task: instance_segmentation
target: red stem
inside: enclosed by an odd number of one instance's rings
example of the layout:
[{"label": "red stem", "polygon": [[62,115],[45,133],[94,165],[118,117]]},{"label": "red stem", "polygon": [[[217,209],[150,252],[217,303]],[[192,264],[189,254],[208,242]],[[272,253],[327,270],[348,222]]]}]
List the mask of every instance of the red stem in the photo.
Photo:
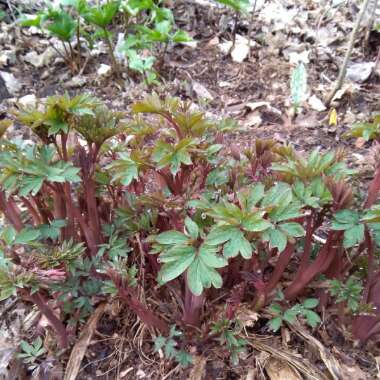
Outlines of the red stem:
[{"label": "red stem", "polygon": [[365,233],[365,243],[367,247],[368,259],[368,267],[367,280],[365,288],[363,295],[363,300],[366,304],[368,302],[369,294],[371,286],[373,281],[374,275],[374,245],[370,234],[367,227],[366,226]]},{"label": "red stem", "polygon": [[280,280],[290,261],[294,252],[294,244],[292,244],[288,243],[288,244],[284,251],[279,254],[280,255],[270,279],[266,285],[264,290],[265,296],[268,296],[275,288]]},{"label": "red stem", "polygon": [[24,226],[24,225],[21,218],[21,212],[15,202],[11,196],[7,199],[4,191],[0,191],[0,208],[3,212],[6,218],[14,227],[17,231],[20,231]]},{"label": "red stem", "polygon": [[47,304],[46,300],[42,296],[40,293],[33,293],[27,297],[37,306],[40,311],[47,319],[57,334],[57,335],[61,348],[67,348],[68,344],[68,335],[65,327],[62,322],[58,319],[52,310]]},{"label": "red stem", "polygon": [[34,226],[39,226],[37,225],[43,224],[42,218],[41,217],[37,210],[36,210],[32,204],[27,198],[23,197],[21,197],[21,199],[25,206],[27,208],[31,215],[33,220]]},{"label": "red stem", "polygon": [[205,297],[204,294],[197,296],[193,294],[189,288],[186,279],[185,282],[185,299],[183,315],[183,323],[194,326],[199,326],[200,324],[201,310],[205,301]]},{"label": "red stem", "polygon": [[286,299],[293,299],[298,296],[311,281],[319,274],[321,274],[327,271],[333,260],[335,256],[337,250],[340,247],[342,238],[342,231],[330,231],[326,242],[319,252],[316,260],[306,268],[299,278],[294,280],[284,292]]},{"label": "red stem", "polygon": [[376,201],[377,200],[380,189],[380,165],[379,165],[376,170],[375,176],[372,181],[371,183],[368,191],[368,195],[366,201],[364,205],[364,208],[370,208]]},{"label": "red stem", "polygon": [[114,283],[118,290],[118,296],[127,303],[127,304],[133,311],[144,323],[150,327],[156,328],[163,334],[167,334],[169,330],[167,323],[161,319],[155,316],[150,310],[145,307],[133,293],[127,284],[124,282],[119,273],[118,273],[112,269],[108,270],[108,274],[111,279]]},{"label": "red stem", "polygon": [[87,207],[89,224],[95,238],[98,245],[103,241],[102,239],[102,235],[97,205],[96,194],[95,183],[91,177],[84,180],[85,195]]}]

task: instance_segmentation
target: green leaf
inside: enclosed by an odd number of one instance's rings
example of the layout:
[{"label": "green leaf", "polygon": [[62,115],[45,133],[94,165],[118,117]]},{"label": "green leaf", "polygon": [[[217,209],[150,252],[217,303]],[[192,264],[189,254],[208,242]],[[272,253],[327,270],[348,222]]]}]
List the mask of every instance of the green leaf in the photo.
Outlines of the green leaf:
[{"label": "green leaf", "polygon": [[289,185],[285,183],[281,182],[271,188],[267,193],[263,199],[261,203],[261,207],[276,206],[280,206],[284,209],[291,202],[292,198],[292,191]]},{"label": "green leaf", "polygon": [[264,212],[257,212],[253,214],[252,214],[247,218],[243,220],[242,226],[246,231],[255,232],[261,232],[273,226],[272,225],[268,220],[263,219],[262,215],[263,216]]},{"label": "green leaf", "polygon": [[163,265],[159,273],[159,277],[165,282],[168,282],[176,278],[186,271],[188,267],[192,264],[196,256],[194,249],[194,254],[188,253],[190,254],[180,256],[177,260]]},{"label": "green leaf", "polygon": [[237,256],[240,252],[244,259],[248,259],[252,257],[252,248],[248,240],[245,238],[243,233],[239,229],[235,229],[233,234],[231,234],[230,239],[224,246],[223,253],[226,258],[232,258]]},{"label": "green leaf", "polygon": [[175,359],[181,366],[186,367],[194,362],[193,361],[192,355],[191,355],[185,351],[181,350],[178,350],[175,355]]},{"label": "green leaf", "polygon": [[186,217],[185,220],[185,226],[187,231],[191,237],[193,239],[197,239],[199,235],[199,228],[197,224],[191,219],[188,217]]},{"label": "green leaf", "polygon": [[286,248],[287,242],[287,238],[285,234],[284,233],[277,229],[272,229],[268,231],[269,237],[269,243],[271,248],[277,248],[279,252],[281,252]]},{"label": "green leaf", "polygon": [[258,204],[263,198],[265,194],[265,187],[262,183],[258,183],[250,188],[248,196],[248,200],[247,204],[248,210],[250,210]]},{"label": "green leaf", "polygon": [[282,309],[281,305],[277,304],[278,303],[274,303],[269,306],[269,310],[276,315],[281,315],[282,313]]},{"label": "green leaf", "polygon": [[311,310],[305,310],[303,313],[303,314],[306,318],[307,323],[313,328],[315,328],[321,321],[321,320],[318,314]]},{"label": "green leaf", "polygon": [[228,265],[228,261],[222,256],[216,254],[219,248],[207,246],[206,244],[202,244],[199,250],[199,257],[204,263],[206,265],[210,267],[216,268],[220,268],[224,267]]},{"label": "green leaf", "polygon": [[187,279],[189,287],[193,294],[200,295],[204,288],[208,288],[212,285],[216,288],[220,288],[223,282],[221,275],[213,268],[222,268],[228,264],[225,258],[216,255],[216,248],[208,246],[204,244],[199,248],[199,254],[192,263],[187,273]]},{"label": "green leaf", "polygon": [[39,238],[40,234],[41,233],[37,230],[35,230],[28,228],[24,228],[18,233],[14,241],[15,244],[26,244]]},{"label": "green leaf", "polygon": [[341,210],[335,213],[331,228],[334,230],[346,230],[356,225],[360,222],[360,216],[358,212],[357,211],[345,209],[346,210]]},{"label": "green leaf", "polygon": [[46,28],[49,32],[63,41],[67,42],[72,39],[76,31],[76,23],[69,13],[62,11],[58,13],[54,14],[53,19],[52,17],[52,22],[47,25]]},{"label": "green leaf", "polygon": [[277,316],[269,321],[268,324],[270,329],[275,332],[277,331],[281,328],[282,324],[282,318],[281,316]]},{"label": "green leaf", "polygon": [[189,242],[189,238],[187,236],[180,232],[175,230],[170,230],[172,231],[167,231],[157,235],[155,240],[160,244],[167,245],[183,244],[187,244]]},{"label": "green leaf", "polygon": [[314,308],[319,305],[319,300],[315,298],[308,298],[310,299],[306,299],[303,303],[303,307],[310,309]]},{"label": "green leaf", "polygon": [[1,232],[1,239],[9,246],[11,246],[12,245],[17,233],[13,226],[6,226]]},{"label": "green leaf", "polygon": [[238,12],[247,12],[250,4],[249,0],[217,0],[218,2],[231,8],[235,11]]},{"label": "green leaf", "polygon": [[206,243],[209,245],[218,245],[222,244],[231,239],[231,236],[235,235],[236,227],[226,226],[218,226],[213,228],[212,228],[206,239]]},{"label": "green leaf", "polygon": [[101,28],[106,28],[112,21],[116,14],[118,10],[120,5],[120,1],[108,1],[108,2],[98,6],[87,9],[84,15],[85,20],[91,24],[93,24]]},{"label": "green leaf", "polygon": [[158,260],[161,263],[167,263],[174,262],[180,259],[184,256],[193,255],[197,254],[195,248],[190,246],[185,246],[177,245],[161,253]]},{"label": "green leaf", "polygon": [[344,237],[343,246],[346,248],[350,248],[356,245],[361,243],[364,239],[364,235],[365,227],[362,223],[352,227],[344,231]]},{"label": "green leaf", "polygon": [[200,260],[194,260],[191,265],[187,273],[187,279],[188,285],[191,291],[194,295],[201,295],[203,290],[203,285],[201,275],[201,265]]},{"label": "green leaf", "polygon": [[292,308],[290,309],[289,309],[284,312],[283,319],[284,320],[289,323],[291,324],[295,322],[298,312],[299,311]]},{"label": "green leaf", "polygon": [[3,301],[7,299],[12,296],[15,296],[17,293],[17,288],[14,286],[7,286],[9,287],[1,288],[0,291],[0,301]]},{"label": "green leaf", "polygon": [[161,336],[156,337],[154,341],[154,348],[155,352],[157,352],[165,346],[166,342],[166,338],[160,335]]},{"label": "green leaf", "polygon": [[290,223],[284,223],[279,225],[279,228],[289,236],[294,237],[301,237],[305,235],[305,232],[302,226],[298,223],[292,222],[288,222]]}]

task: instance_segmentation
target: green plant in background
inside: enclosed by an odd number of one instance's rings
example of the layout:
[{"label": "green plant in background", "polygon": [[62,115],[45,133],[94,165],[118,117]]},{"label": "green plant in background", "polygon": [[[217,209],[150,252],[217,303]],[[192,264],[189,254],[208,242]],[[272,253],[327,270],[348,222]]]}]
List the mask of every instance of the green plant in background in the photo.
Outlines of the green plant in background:
[{"label": "green plant in background", "polygon": [[[74,73],[82,72],[89,58],[82,62],[82,49],[83,41],[91,49],[96,39],[101,38],[106,44],[113,71],[116,75],[120,75],[121,69],[121,61],[120,56],[124,56],[127,60],[128,68],[142,76],[148,85],[157,83],[157,75],[156,70],[162,66],[166,50],[170,44],[185,42],[192,40],[183,30],[174,30],[174,17],[170,9],[165,7],[159,2],[148,0],[109,1],[92,5],[83,0],[62,0],[57,4],[49,4],[33,16],[22,16],[20,23],[26,27],[35,26],[62,41],[62,52],[52,45]],[[126,37],[124,43],[115,45],[114,34],[111,30],[111,26],[120,13],[124,16]],[[159,64],[155,64],[158,56]]]},{"label": "green plant in background", "polygon": [[157,352],[163,350],[164,354],[167,359],[173,359],[184,367],[190,365],[193,361],[192,356],[184,350],[177,348],[178,344],[177,340],[184,334],[177,330],[175,326],[171,326],[169,334],[167,338],[161,335],[156,338],[154,342],[155,351]]},{"label": "green plant in background", "polygon": [[345,134],[346,137],[354,137],[358,138],[359,137],[364,138],[365,141],[373,140],[380,141],[380,114],[374,116],[372,122],[361,123],[357,123],[353,125],[351,129],[347,132]]},{"label": "green plant in background", "polygon": [[119,10],[120,5],[120,1],[110,1],[103,4],[98,3],[98,5],[91,7],[87,7],[83,14],[84,19],[91,25],[93,25],[97,27],[100,34],[104,40],[108,48],[108,52],[111,59],[112,67],[114,73],[119,74],[120,69],[114,53],[114,46],[112,40],[112,34],[108,29],[117,14]]},{"label": "green plant in background", "polygon": [[23,340],[20,343],[21,352],[17,354],[18,358],[22,359],[23,362],[28,365],[28,370],[32,370],[36,369],[39,365],[40,358],[46,353],[46,349],[43,346],[43,342],[41,337],[37,337],[31,344]]},{"label": "green plant in background", "polygon": [[233,10],[235,15],[234,18],[234,24],[232,38],[232,43],[230,51],[234,49],[236,42],[236,37],[238,24],[239,16],[244,13],[244,14],[248,13],[248,12],[250,5],[250,1],[248,0],[217,0],[217,2],[228,7]]},{"label": "green plant in background", "polygon": [[[50,44],[64,60],[69,67],[75,72],[82,70],[81,47],[81,38],[83,34],[81,18],[86,9],[87,5],[86,0],[62,0],[58,7],[48,3],[46,9],[43,9],[34,16],[23,16],[20,21],[21,25],[25,27],[33,26],[45,31],[51,36],[58,38],[61,41],[62,51],[55,48],[54,44]],[[74,39],[76,43],[76,53],[73,46]]]},{"label": "green plant in background", "polygon": [[302,104],[302,102],[306,99],[307,87],[307,73],[305,65],[300,61],[297,66],[292,70],[291,77],[290,87],[291,91],[291,102],[294,109],[295,113],[297,113],[299,108]]},{"label": "green plant in background", "polygon": [[[174,31],[174,17],[171,11],[160,4],[150,0],[140,1],[130,0],[123,3],[121,7],[124,11],[128,22],[128,30],[131,29],[120,48],[120,53],[124,54],[127,59],[129,69],[137,72],[143,76],[146,83],[150,85],[157,82],[157,75],[154,66],[158,68],[162,66],[168,46],[172,44],[192,41],[188,34],[181,30]],[[139,18],[139,17],[143,19],[133,25],[130,18]],[[158,58],[158,64],[155,64]]]}]

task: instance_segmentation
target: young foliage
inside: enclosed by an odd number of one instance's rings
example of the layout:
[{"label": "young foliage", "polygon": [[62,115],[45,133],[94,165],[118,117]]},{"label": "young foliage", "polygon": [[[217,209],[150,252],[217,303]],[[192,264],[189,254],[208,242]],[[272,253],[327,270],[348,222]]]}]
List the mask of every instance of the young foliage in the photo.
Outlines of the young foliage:
[{"label": "young foliage", "polygon": [[315,328],[321,321],[320,316],[311,309],[315,308],[319,303],[318,299],[312,298],[307,299],[301,304],[298,303],[291,307],[292,308],[284,309],[279,303],[272,303],[269,308],[269,311],[275,316],[267,323],[270,329],[275,332],[279,330],[283,324],[284,321],[288,323],[293,324],[297,321],[297,317],[301,316],[305,318],[306,322],[310,327]]},{"label": "young foliage", "polygon": [[42,356],[46,353],[46,349],[43,346],[43,342],[41,337],[37,337],[31,344],[23,340],[20,343],[21,352],[17,354],[18,358],[22,359],[23,362],[28,365],[28,370],[33,370],[38,367],[40,358]]},{"label": "young foliage", "polygon": [[329,293],[336,298],[336,302],[345,302],[350,311],[354,313],[359,310],[360,300],[362,294],[363,288],[361,282],[353,277],[351,277],[344,283],[336,279],[329,281]]},{"label": "young foliage", "polygon": [[177,348],[178,344],[177,340],[183,335],[181,331],[178,331],[175,326],[175,325],[170,328],[170,331],[168,337],[165,337],[161,335],[156,338],[154,344],[156,352],[163,350],[165,357],[170,360],[173,359],[181,365],[181,366],[186,367],[190,365],[194,361],[191,355],[185,351]]}]

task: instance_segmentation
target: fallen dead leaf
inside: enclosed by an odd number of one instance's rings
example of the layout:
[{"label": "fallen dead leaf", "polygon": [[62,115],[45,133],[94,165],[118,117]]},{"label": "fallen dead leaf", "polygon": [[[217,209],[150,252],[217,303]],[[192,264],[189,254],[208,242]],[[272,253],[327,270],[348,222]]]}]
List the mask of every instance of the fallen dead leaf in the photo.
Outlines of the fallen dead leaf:
[{"label": "fallen dead leaf", "polygon": [[97,72],[98,75],[102,77],[106,77],[111,74],[112,69],[111,66],[105,64],[101,64],[98,69]]},{"label": "fallen dead leaf", "polygon": [[220,50],[225,54],[227,54],[230,52],[233,61],[237,63],[242,63],[248,56],[250,48],[256,44],[252,40],[250,44],[249,43],[248,39],[238,34],[237,34],[234,48],[233,48],[231,52],[232,45],[232,41],[227,41],[220,44],[219,45]]},{"label": "fallen dead leaf", "polygon": [[38,53],[35,51],[28,52],[25,56],[22,57],[24,61],[29,63],[33,65],[34,67],[38,68],[49,65],[52,60],[56,55],[56,54],[55,50],[51,47],[49,46],[42,54]]},{"label": "fallen dead leaf", "polygon": [[67,88],[72,88],[81,87],[87,82],[87,78],[83,76],[79,75],[75,76],[70,80],[64,84],[64,87]]},{"label": "fallen dead leaf", "polygon": [[249,102],[244,105],[252,111],[256,110],[258,108],[265,107],[269,110],[271,107],[269,102],[262,101],[260,102]]},{"label": "fallen dead leaf", "polygon": [[302,380],[302,378],[298,372],[294,369],[287,363],[283,361],[276,359],[272,357],[266,364],[265,369],[268,375],[271,380]]},{"label": "fallen dead leaf", "polygon": [[207,88],[200,83],[196,81],[195,80],[192,84],[193,89],[196,94],[198,98],[202,99],[213,100],[213,95],[209,92]]},{"label": "fallen dead leaf", "polygon": [[206,358],[205,358],[201,356],[196,356],[194,359],[194,364],[189,375],[188,380],[202,380],[205,374]]},{"label": "fallen dead leaf", "polygon": [[356,148],[360,148],[364,147],[364,146],[366,142],[366,140],[364,138],[360,137],[358,137],[355,142],[355,146]]},{"label": "fallen dead leaf", "polygon": [[264,367],[268,357],[277,359],[278,360],[288,362],[291,367],[296,369],[300,373],[305,376],[305,378],[312,380],[330,380],[318,367],[312,365],[309,361],[304,358],[299,356],[292,352],[283,348],[284,347],[277,348],[276,345],[270,342],[267,343],[258,339],[253,339],[248,342],[254,349],[260,351],[260,361]]},{"label": "fallen dead leaf", "polygon": [[18,100],[18,103],[22,105],[24,107],[35,107],[37,103],[37,99],[35,95],[33,94],[29,94],[22,97]]},{"label": "fallen dead leaf", "polygon": [[311,335],[306,331],[298,324],[288,325],[294,331],[308,343],[315,351],[319,353],[321,359],[324,363],[328,370],[331,376],[335,380],[342,380],[348,378],[343,376],[341,367],[339,362],[334,356],[326,347],[322,345],[322,343]]},{"label": "fallen dead leaf", "polygon": [[365,82],[370,76],[375,66],[375,62],[363,62],[361,63],[354,63],[348,66],[347,69],[347,78],[354,82],[361,83]]},{"label": "fallen dead leaf", "polygon": [[4,71],[0,71],[0,75],[3,79],[5,83],[5,85],[10,94],[15,95],[20,91],[23,86],[21,82],[11,73],[6,72]]},{"label": "fallen dead leaf", "polygon": [[248,127],[252,127],[261,125],[263,120],[259,112],[257,111],[253,112],[250,112],[246,117],[243,123],[244,123],[244,126]]},{"label": "fallen dead leaf", "polygon": [[319,99],[315,94],[308,99],[308,103],[312,109],[316,111],[321,112],[325,111],[327,109],[321,99]]},{"label": "fallen dead leaf", "polygon": [[7,378],[8,372],[7,368],[15,353],[17,349],[17,346],[8,341],[4,338],[0,336],[0,376],[4,376],[4,378]]},{"label": "fallen dead leaf", "polygon": [[254,380],[256,379],[255,374],[256,376],[256,370],[254,369],[249,369],[245,378],[245,380]]},{"label": "fallen dead leaf", "polygon": [[103,314],[106,304],[102,302],[96,309],[89,319],[82,331],[81,335],[73,348],[71,352],[69,360],[66,367],[67,368],[65,373],[64,380],[76,380],[80,367],[82,361],[88,346],[92,338],[94,332],[96,328],[98,322],[100,318]]}]

